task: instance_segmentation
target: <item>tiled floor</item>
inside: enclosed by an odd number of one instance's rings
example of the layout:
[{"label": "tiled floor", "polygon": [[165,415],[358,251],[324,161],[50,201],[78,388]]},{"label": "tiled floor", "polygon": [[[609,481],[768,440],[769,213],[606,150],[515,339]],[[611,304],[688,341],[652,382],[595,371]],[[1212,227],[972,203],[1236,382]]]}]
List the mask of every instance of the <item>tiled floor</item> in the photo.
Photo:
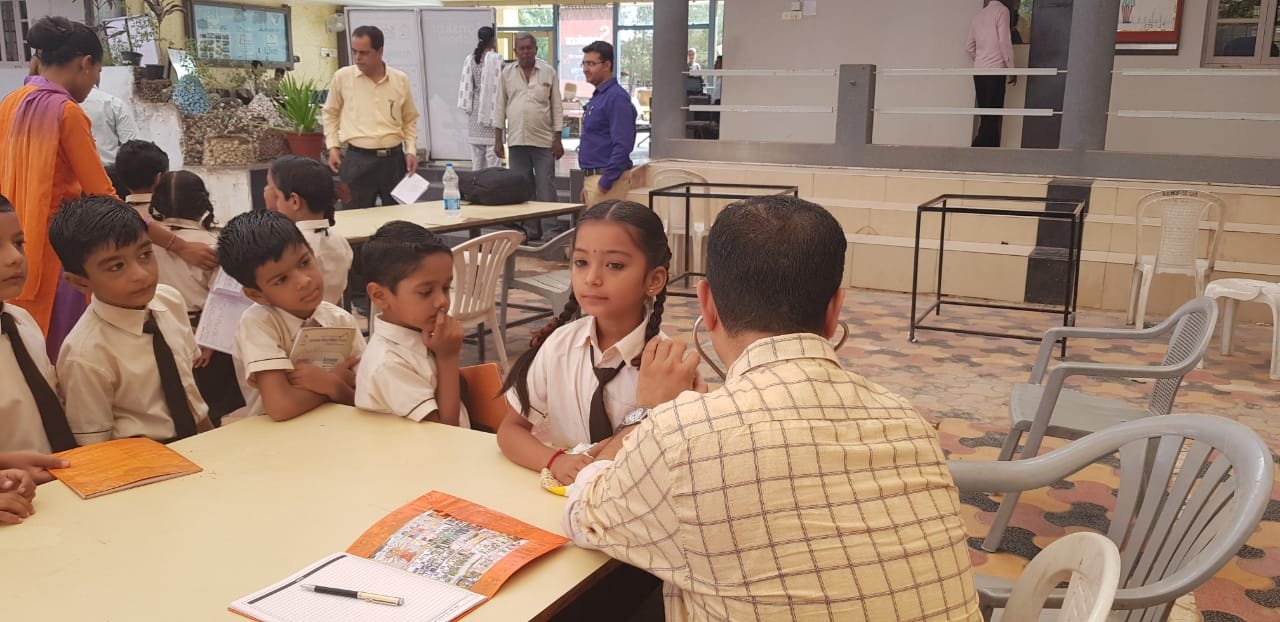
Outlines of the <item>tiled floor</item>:
[{"label": "tiled floor", "polygon": [[[922,415],[935,422],[956,418],[975,430],[1006,431],[1008,394],[1012,384],[1026,381],[1038,344],[1014,340],[929,332],[921,333],[918,344],[907,342],[909,298],[906,294],[849,289],[843,314],[851,329],[849,340],[839,352],[847,367],[910,399]],[[1234,357],[1219,356],[1215,338],[1203,369],[1194,370],[1185,378],[1174,411],[1206,413],[1232,418],[1254,429],[1275,452],[1280,452],[1280,382],[1268,379],[1270,326],[1242,325],[1238,326]],[[1236,559],[1194,595],[1205,621],[1280,622],[1280,490],[1278,486],[1263,525]],[[1029,330],[1037,333],[1053,325],[1053,316],[994,310],[947,307],[942,317],[933,320],[989,330]],[[1134,342],[1093,344],[1078,339],[1070,344],[1069,359],[1082,361],[1159,363],[1164,344]],[[698,311],[692,299],[672,298],[667,301],[663,330],[679,340],[689,341],[692,322]],[[1150,386],[1149,382],[1078,380],[1072,386],[1141,404]],[[1119,327],[1124,318],[1118,313],[1082,310],[1077,325]],[[529,329],[542,325],[538,322],[511,330],[507,342],[513,357],[527,348]],[[473,345],[464,351],[474,357]]]}]

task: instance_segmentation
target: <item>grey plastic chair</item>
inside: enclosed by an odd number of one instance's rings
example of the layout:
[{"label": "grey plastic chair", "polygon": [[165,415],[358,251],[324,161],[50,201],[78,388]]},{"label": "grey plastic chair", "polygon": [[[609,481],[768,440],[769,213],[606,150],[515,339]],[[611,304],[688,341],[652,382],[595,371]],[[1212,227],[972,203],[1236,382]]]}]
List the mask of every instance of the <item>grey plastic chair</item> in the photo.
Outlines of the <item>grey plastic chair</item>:
[{"label": "grey plastic chair", "polygon": [[1121,558],[1116,544],[1101,534],[1090,532],[1075,532],[1056,540],[1033,558],[1013,585],[1001,618],[1013,621],[1038,620],[1049,595],[1061,581],[1069,580],[1056,622],[1106,622],[1113,604],[1121,570]]},{"label": "grey plastic chair", "polygon": [[[1148,416],[1169,414],[1183,377],[1197,365],[1206,352],[1216,324],[1218,309],[1212,298],[1200,297],[1186,303],[1158,325],[1147,330],[1062,327],[1051,328],[1045,333],[1028,383],[1017,385],[1012,390],[1009,406],[1011,429],[1002,447],[998,460],[1011,460],[1024,434],[1027,440],[1020,456],[1027,459],[1037,454],[1044,436],[1071,439],[1120,423]],[[1049,368],[1055,343],[1063,338],[1151,340],[1169,335],[1169,345],[1161,363],[1155,366],[1062,362]],[[1138,408],[1122,400],[1101,397],[1063,388],[1066,379],[1073,376],[1155,379],[1145,408]],[[1018,499],[1017,493],[1004,497],[990,531],[982,544],[983,551],[995,552],[999,546]]]},{"label": "grey plastic chair", "polygon": [[532,292],[549,301],[552,314],[559,313],[568,301],[571,290],[570,273],[568,269],[550,271],[523,277],[515,278],[515,260],[520,257],[561,262],[566,260],[569,248],[572,243],[576,228],[571,228],[539,246],[520,245],[508,259],[501,291],[500,334],[505,342],[508,325],[508,299],[511,288]]},{"label": "grey plastic chair", "polygon": [[[1145,418],[1104,429],[1042,456],[1013,462],[983,461],[948,461],[954,482],[962,492],[1013,493],[1046,487],[1100,459],[1117,453],[1120,461],[1120,483],[1113,517],[1106,535],[1121,550],[1121,573],[1112,610],[1126,612],[1117,618],[1129,622],[1166,621],[1175,600],[1206,582],[1232,558],[1257,527],[1271,497],[1274,481],[1272,456],[1266,444],[1250,428],[1229,419],[1205,415],[1170,415]],[[1009,603],[1012,585],[1005,580],[978,574],[975,581],[985,616]],[[1057,589],[1049,596],[1046,607],[1061,608],[1065,592]]]}]

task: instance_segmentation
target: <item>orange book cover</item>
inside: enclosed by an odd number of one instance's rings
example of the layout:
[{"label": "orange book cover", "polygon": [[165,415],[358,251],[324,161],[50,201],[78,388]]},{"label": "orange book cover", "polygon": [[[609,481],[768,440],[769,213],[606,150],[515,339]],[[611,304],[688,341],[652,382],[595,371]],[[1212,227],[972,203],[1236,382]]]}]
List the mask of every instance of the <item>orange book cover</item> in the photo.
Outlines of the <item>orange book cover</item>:
[{"label": "orange book cover", "polygon": [[568,542],[564,537],[538,528],[502,513],[438,491],[431,491],[389,514],[362,534],[346,552],[368,558],[489,597],[493,596],[502,584],[524,565]]},{"label": "orange book cover", "polygon": [[51,474],[85,499],[199,472],[201,467],[159,442],[146,438],[124,438],[89,445],[53,454],[68,460],[72,466],[65,469],[50,469]]}]

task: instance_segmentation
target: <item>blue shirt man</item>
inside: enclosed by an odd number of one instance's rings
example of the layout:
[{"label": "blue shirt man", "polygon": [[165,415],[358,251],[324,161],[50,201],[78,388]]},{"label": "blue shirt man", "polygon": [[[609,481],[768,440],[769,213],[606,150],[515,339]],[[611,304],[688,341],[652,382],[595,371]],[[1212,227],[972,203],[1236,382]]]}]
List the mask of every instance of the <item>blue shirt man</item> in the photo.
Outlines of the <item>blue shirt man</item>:
[{"label": "blue shirt man", "polygon": [[635,145],[635,121],[637,113],[626,90],[621,87],[613,77],[614,49],[610,42],[596,41],[584,48],[583,71],[586,78],[596,89],[585,110],[579,150],[579,164],[584,173],[584,185],[581,199],[588,207],[607,199],[625,199],[631,187],[630,170],[634,166],[629,156]]}]

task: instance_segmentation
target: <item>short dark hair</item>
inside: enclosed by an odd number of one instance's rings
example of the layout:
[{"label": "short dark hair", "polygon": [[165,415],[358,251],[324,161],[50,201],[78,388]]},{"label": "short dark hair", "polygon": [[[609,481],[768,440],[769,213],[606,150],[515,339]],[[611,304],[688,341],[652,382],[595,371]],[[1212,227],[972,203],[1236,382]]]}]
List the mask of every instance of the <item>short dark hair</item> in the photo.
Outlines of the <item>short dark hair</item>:
[{"label": "short dark hair", "polygon": [[245,287],[260,289],[255,276],[257,269],[268,262],[280,260],[288,249],[300,246],[310,248],[301,232],[293,222],[279,212],[263,211],[249,211],[236,216],[230,220],[218,237],[217,251],[219,262],[224,272]]},{"label": "short dark hair", "polygon": [[397,220],[385,223],[366,241],[361,249],[358,271],[370,281],[394,290],[402,280],[408,276],[423,258],[437,253],[452,254],[452,250],[440,237],[421,226],[410,222]]},{"label": "short dark hair", "polygon": [[104,167],[106,173],[113,187],[116,191],[117,196],[124,197],[130,194],[129,187],[121,178],[115,164],[111,164]]},{"label": "short dark hair", "polygon": [[805,332],[822,333],[828,304],[842,285],[847,244],[842,227],[829,212],[817,204],[791,196],[771,195],[742,200],[729,205],[718,215],[708,235],[706,274],[721,322],[730,334],[752,331],[774,334]]},{"label": "short dark hair", "polygon": [[104,51],[100,40],[95,32],[85,24],[72,21],[60,16],[50,16],[40,19],[31,26],[27,34],[27,45],[36,51],[34,55],[43,66],[62,66],[75,59],[86,55],[91,57],[95,63],[102,63]]},{"label": "short dark hair", "polygon": [[614,46],[609,42],[597,40],[583,48],[583,53],[597,53],[603,62],[609,62],[613,67],[614,63]]},{"label": "short dark hair", "polygon": [[6,196],[0,195],[0,213],[14,213],[14,208],[11,202]]},{"label": "short dark hair", "polygon": [[513,41],[513,45],[518,42],[522,40],[529,40],[533,41],[536,47],[538,41],[535,35],[528,31],[521,31],[515,35]]},{"label": "short dark hair", "polygon": [[120,146],[115,164],[117,173],[130,190],[152,187],[157,182],[156,176],[169,171],[169,156],[153,142],[140,140],[130,140]]},{"label": "short dark hair", "polygon": [[108,245],[123,247],[133,244],[146,236],[146,224],[133,208],[114,197],[103,195],[78,198],[64,203],[53,218],[49,226],[49,240],[66,271],[82,277],[86,276],[84,262],[90,254]]},{"label": "short dark hair", "polygon": [[168,218],[180,218],[199,222],[206,229],[211,229],[214,222],[214,210],[209,193],[201,177],[192,171],[178,170],[163,174],[155,189],[149,208],[152,215],[156,220],[162,221]]},{"label": "short dark hair", "polygon": [[333,175],[330,169],[316,159],[293,155],[285,155],[275,159],[270,166],[270,173],[275,185],[285,198],[294,193],[298,194],[306,203],[309,210],[323,214],[331,226],[335,224],[334,214],[336,197],[334,188]]},{"label": "short dark hair", "polygon": [[380,50],[384,47],[384,35],[380,28],[373,26],[363,25],[356,28],[352,33],[351,38],[362,37],[368,38],[373,49]]}]

